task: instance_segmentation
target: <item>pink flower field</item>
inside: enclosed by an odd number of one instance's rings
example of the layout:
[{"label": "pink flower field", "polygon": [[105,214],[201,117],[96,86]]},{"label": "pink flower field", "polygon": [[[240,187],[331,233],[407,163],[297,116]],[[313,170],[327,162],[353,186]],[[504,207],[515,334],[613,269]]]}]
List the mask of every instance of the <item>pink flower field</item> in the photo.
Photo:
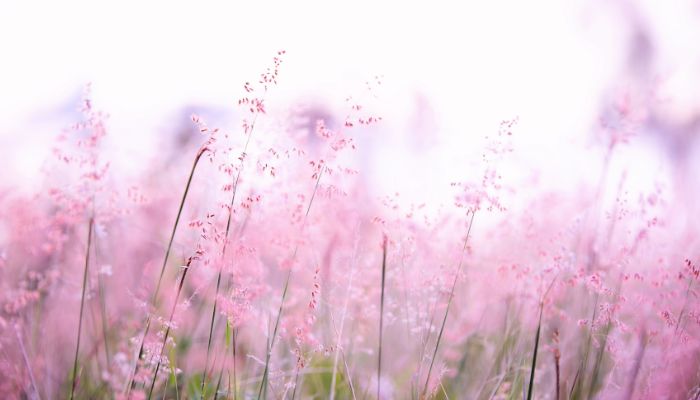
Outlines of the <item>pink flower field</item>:
[{"label": "pink flower field", "polygon": [[2,50],[8,60],[1,78],[0,148],[0,399],[700,399],[700,222],[698,166],[700,127],[700,2],[547,2],[537,5],[510,4],[352,5],[246,5],[203,3],[199,9],[170,4],[96,7],[90,3],[12,5],[1,18]]}]

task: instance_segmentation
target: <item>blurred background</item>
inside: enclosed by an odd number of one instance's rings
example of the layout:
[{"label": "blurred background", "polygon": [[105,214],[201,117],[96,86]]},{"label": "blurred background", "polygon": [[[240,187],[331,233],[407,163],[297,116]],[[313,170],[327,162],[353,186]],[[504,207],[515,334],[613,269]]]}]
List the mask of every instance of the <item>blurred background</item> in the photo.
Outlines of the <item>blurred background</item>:
[{"label": "blurred background", "polygon": [[514,152],[509,175],[572,190],[583,180],[597,183],[611,136],[634,134],[634,140],[614,154],[610,168],[627,171],[628,187],[662,181],[669,185],[698,188],[694,174],[700,119],[700,23],[700,3],[696,0],[650,1],[542,1],[534,2],[421,2],[383,3],[365,0],[339,4],[324,2],[148,2],[128,1],[6,2],[0,6],[0,136],[2,183],[18,190],[33,188],[54,137],[77,118],[77,108],[85,84],[92,83],[95,107],[109,113],[107,151],[115,173],[137,176],[176,142],[201,141],[192,130],[190,113],[206,115],[210,125],[234,132],[238,127],[235,103],[243,91],[242,83],[259,75],[279,48],[287,51],[278,86],[269,97],[269,106],[283,111],[295,107],[311,118],[343,114],[344,98],[363,89],[366,81],[380,75],[382,83],[373,110],[384,118],[380,127],[362,137],[360,149],[364,170],[372,180],[388,192],[400,191],[416,202],[431,201],[452,180],[470,173],[470,161],[480,157],[486,136],[497,134],[500,122],[517,118],[513,139]]},{"label": "blurred background", "polygon": [[[450,281],[453,287],[444,310],[445,342],[438,357],[438,333],[430,366],[440,356],[450,366],[478,365],[476,378],[463,379],[435,363],[434,379],[452,393],[481,392],[494,380],[493,399],[502,381],[518,392],[534,331],[553,352],[556,368],[535,365],[543,390],[559,390],[559,328],[561,337],[564,385],[596,397],[599,372],[606,375],[605,395],[646,393],[651,399],[671,390],[680,398],[698,397],[699,313],[691,286],[698,278],[698,156],[700,124],[700,0],[593,0],[376,2],[363,0],[334,4],[323,2],[32,1],[0,2],[0,344],[11,355],[0,358],[0,392],[9,388],[28,399],[32,365],[45,377],[30,393],[58,393],[88,345],[77,346],[85,298],[99,299],[102,327],[92,326],[93,350],[80,364],[96,363],[80,381],[104,384],[104,393],[130,387],[131,360],[138,360],[137,337],[152,303],[163,329],[167,296],[174,295],[183,326],[176,334],[180,349],[183,388],[207,370],[222,271],[226,274],[227,317],[243,328],[238,347],[252,378],[260,366],[300,371],[300,360],[289,349],[330,354],[328,344],[335,348],[335,364],[346,340],[359,386],[373,386],[376,321],[384,316],[385,269],[388,273],[388,354],[397,354],[387,387],[405,394],[429,383],[426,352]],[[246,94],[245,82],[255,82],[285,49],[277,84],[264,94]],[[267,113],[256,122],[254,135],[244,136],[241,123],[258,115],[237,104],[241,96],[263,96]],[[216,138],[184,199],[171,232],[170,224],[198,148]],[[288,359],[261,362],[277,332],[276,314]],[[83,247],[88,206],[96,219],[93,260]],[[53,155],[59,135],[75,134],[63,143],[78,156],[63,164]],[[155,327],[143,340],[151,363],[162,353]],[[358,103],[363,115],[382,116],[380,123],[344,125]],[[468,206],[509,212],[479,212],[472,239],[464,213]],[[349,332],[333,341],[333,316],[341,310]],[[334,169],[334,179],[318,179],[320,158]],[[604,337],[588,379],[588,353]],[[85,87],[91,87],[89,113],[80,113]],[[196,255],[197,273],[187,274],[180,266]],[[330,140],[317,130],[319,119],[336,135]],[[194,120],[220,132],[202,136]],[[94,110],[108,113],[104,140],[100,116]],[[280,390],[297,380],[279,375]],[[68,128],[88,118],[87,130]],[[224,256],[224,249],[230,235],[236,245]],[[82,393],[93,393],[92,384],[82,383]],[[243,148],[252,156],[236,162]]]}]

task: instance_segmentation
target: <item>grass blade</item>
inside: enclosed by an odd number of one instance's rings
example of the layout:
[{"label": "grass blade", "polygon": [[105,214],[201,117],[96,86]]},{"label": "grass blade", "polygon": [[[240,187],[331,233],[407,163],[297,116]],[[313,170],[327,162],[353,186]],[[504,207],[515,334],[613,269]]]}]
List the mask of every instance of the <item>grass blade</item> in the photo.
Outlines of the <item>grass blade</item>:
[{"label": "grass blade", "polygon": [[78,359],[81,337],[81,333],[86,290],[88,273],[90,252],[94,219],[91,217],[89,221],[87,245],[84,270],[83,275],[81,301],[80,306],[78,330],[76,347],[74,359],[70,399],[72,400],[74,397],[77,381],[78,363]]},{"label": "grass blade", "polygon": [[612,326],[610,320],[606,325],[604,333],[603,340],[596,358],[594,366],[591,377],[588,394],[589,394],[589,397],[593,395],[597,388],[599,376],[603,361],[603,358],[605,354],[608,339]]},{"label": "grass blade", "polygon": [[[269,365],[277,334],[288,290],[292,272],[292,267],[290,267],[285,282],[282,293],[281,300],[278,312],[272,334],[267,351],[265,365],[260,387],[258,393],[258,399],[262,398],[266,398],[266,393],[269,370]],[[303,220],[301,229],[303,230],[306,224],[307,219],[321,180],[325,168],[322,168],[317,175],[317,179]],[[292,259],[295,261],[298,249],[298,244],[297,244],[292,255]]]},{"label": "grass blade", "polygon": [[184,283],[186,277],[190,267],[192,260],[191,257],[187,262],[182,275],[178,288],[174,302],[172,306],[168,324],[166,330],[164,337],[158,361],[155,372],[154,372],[149,392],[148,399],[150,400],[153,392],[161,364],[162,359],[171,328],[174,315],[177,305]]},{"label": "grass blade", "polygon": [[[202,156],[208,149],[205,147],[199,149],[195,159],[186,183],[184,192],[181,199],[175,221],[171,233],[168,245],[165,254],[155,291],[151,300],[151,305],[155,306],[163,278],[178,226],[196,168]],[[145,341],[150,329],[152,316],[151,318],[150,312],[147,317],[145,328],[141,339],[137,357],[126,387],[126,397],[130,399],[130,392],[133,384],[133,380],[138,370],[138,363],[143,355]]]},{"label": "grass blade", "polygon": [[555,400],[560,400],[561,385],[560,384],[560,357],[558,351],[556,352],[554,356],[555,368]]},{"label": "grass blade", "polygon": [[22,357],[30,379],[31,384],[35,394],[36,398],[40,400],[41,398],[33,371],[20,333],[20,329],[18,325],[14,329],[19,346]]},{"label": "grass blade", "polygon": [[[583,382],[586,378],[585,374],[588,367],[588,362],[592,341],[592,325],[589,333],[583,359],[579,366],[572,385],[569,395],[569,399],[579,399],[582,395]],[[599,297],[596,293],[591,320],[591,325],[596,319]]]},{"label": "grass blade", "polygon": [[554,277],[554,278],[542,296],[539,307],[539,316],[538,325],[536,333],[535,343],[530,374],[530,379],[528,387],[528,391],[527,400],[531,400],[534,387],[535,370],[536,366],[538,349],[541,330],[541,326],[544,304],[546,297],[556,281],[558,275]]},{"label": "grass blade", "polygon": [[[241,173],[243,169],[245,159],[259,113],[256,113],[250,126],[245,144],[243,149],[242,154],[239,158],[240,164],[232,184],[232,194],[228,210],[227,221],[221,258],[221,264],[218,272],[216,290],[210,325],[206,357],[203,377],[201,386],[202,396],[205,397],[205,385],[207,377],[207,369],[208,367],[214,326],[222,273],[229,235],[232,218],[232,214],[237,191],[239,185]],[[268,93],[266,88],[265,93]]]},{"label": "grass blade", "polygon": [[381,281],[380,315],[379,334],[378,357],[377,384],[377,399],[380,399],[381,387],[381,377],[382,355],[383,324],[383,314],[385,294],[386,261],[387,251],[387,239],[386,234],[383,238],[382,248],[383,250],[382,264]]},{"label": "grass blade", "polygon": [[543,305],[541,302],[540,307],[539,318],[538,325],[536,333],[535,342],[533,353],[531,369],[530,374],[530,379],[528,387],[528,391],[527,400],[531,400],[534,388],[535,368],[536,368],[538,349],[541,329],[541,325],[543,309]]},{"label": "grass blade", "polygon": [[471,211],[471,216],[467,232],[456,273],[454,278],[447,305],[439,333],[437,339],[436,344],[431,361],[422,393],[420,397],[425,398],[431,374],[444,330],[450,306],[452,302],[457,281],[461,271],[463,263],[464,255],[465,254],[475,214],[475,211]]}]

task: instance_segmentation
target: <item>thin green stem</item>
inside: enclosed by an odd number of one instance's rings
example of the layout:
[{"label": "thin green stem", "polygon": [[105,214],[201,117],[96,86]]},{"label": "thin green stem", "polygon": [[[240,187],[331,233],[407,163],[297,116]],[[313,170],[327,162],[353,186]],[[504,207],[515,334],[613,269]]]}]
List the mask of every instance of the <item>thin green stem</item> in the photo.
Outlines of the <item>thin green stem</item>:
[{"label": "thin green stem", "polygon": [[[359,244],[358,243],[359,239],[356,233],[353,249],[353,253],[350,265],[350,272],[342,314],[340,322],[340,326],[337,332],[337,337],[331,382],[330,393],[329,400],[334,400],[335,396],[335,391],[337,379],[337,372],[339,359],[341,348],[342,338],[349,300],[350,299],[355,270],[358,248]],[[349,376],[348,377],[351,386],[351,380]],[[332,317],[332,313],[331,316],[331,321],[333,324]]]},{"label": "thin green stem", "polygon": [[204,372],[201,387],[202,397],[205,397],[204,393],[210,354],[217,306],[219,292],[225,256],[228,243],[233,210],[237,191],[238,190],[240,178],[248,148],[251,140],[257,118],[259,114],[256,113],[250,126],[242,154],[239,160],[240,164],[232,183],[232,194],[228,210],[228,214],[220,265],[217,278],[216,290],[210,325]]},{"label": "thin green stem", "polygon": [[[168,245],[165,254],[155,291],[151,300],[151,305],[155,307],[162,281],[174,240],[179,222],[187,197],[196,168],[203,154],[209,150],[205,147],[201,147],[197,153],[186,184],[185,189],[180,202],[177,214],[171,233]],[[132,372],[127,383],[126,392],[127,399],[130,398],[130,392],[133,384],[133,380],[138,370],[138,363],[143,356],[145,340],[149,332],[151,324],[152,316],[149,311],[147,318],[144,332],[141,338],[138,354],[136,358]]]},{"label": "thin green stem", "polygon": [[534,382],[536,365],[541,329],[541,325],[544,306],[545,299],[547,295],[553,286],[557,278],[555,277],[550,284],[542,296],[539,307],[539,316],[538,325],[536,333],[535,343],[533,353],[530,375],[530,379],[528,387],[528,393],[527,400],[531,400],[534,388]]},{"label": "thin green stem", "polygon": [[453,299],[457,281],[462,269],[463,262],[466,251],[475,214],[475,211],[471,211],[471,216],[467,231],[467,232],[460,258],[451,289],[448,300],[447,305],[439,333],[437,339],[436,344],[431,361],[422,393],[420,397],[425,398],[427,391],[431,374],[444,331],[451,303]]},{"label": "thin green stem", "polygon": [[593,332],[592,331],[593,325],[596,318],[599,298],[599,294],[596,293],[591,321],[591,329],[590,329],[583,359],[580,364],[576,374],[568,398],[577,399],[582,395],[581,391],[583,386],[583,382],[588,365],[588,358],[589,358]]},{"label": "thin green stem", "polygon": [[299,366],[297,366],[295,376],[295,380],[293,389],[292,396],[291,400],[295,400],[297,389],[299,381],[299,374],[300,370]]},{"label": "thin green stem", "polygon": [[187,262],[182,275],[178,288],[175,299],[172,306],[168,324],[166,330],[163,340],[157,364],[155,372],[154,372],[149,392],[148,399],[150,400],[157,379],[163,356],[171,328],[174,315],[177,305],[184,283],[185,279],[190,268],[192,259],[190,258]]},{"label": "thin green stem", "polygon": [[74,359],[70,399],[73,400],[77,383],[78,365],[78,359],[81,337],[82,324],[86,290],[88,273],[90,252],[94,219],[91,217],[89,220],[87,245],[84,270],[83,275],[81,299],[79,315],[79,321],[75,354]]},{"label": "thin green stem", "polygon": [[536,333],[535,343],[533,353],[528,390],[527,400],[531,400],[534,388],[535,369],[536,369],[537,358],[540,336],[541,329],[541,325],[543,310],[543,305],[541,302],[540,307],[539,318],[538,325]]},{"label": "thin green stem", "polygon": [[387,237],[384,235],[382,250],[383,248],[381,283],[380,312],[379,336],[378,357],[377,384],[377,399],[381,398],[380,397],[381,391],[381,377],[382,355],[383,324],[383,316],[385,293],[386,262],[387,252]]},{"label": "thin green stem", "polygon": [[[107,332],[108,330],[107,311],[104,280],[101,273],[98,273],[97,277],[98,283],[98,294],[99,306],[101,314],[101,321],[105,355],[107,366],[106,364],[107,370],[110,370],[111,360],[109,349]],[[95,237],[94,250],[94,262],[96,265],[100,265],[100,261],[99,246],[96,238]]]},{"label": "thin green stem", "polygon": [[[270,341],[267,349],[266,360],[263,375],[258,393],[258,399],[263,398],[263,392],[266,392],[269,370],[269,365],[277,334],[288,290],[292,272],[292,266],[290,266],[285,282],[282,293],[281,300],[278,312]],[[301,227],[302,232],[305,227],[312,204],[319,186],[319,184],[325,168],[322,168],[319,172],[317,178]],[[296,257],[299,247],[297,243],[292,256],[292,260],[296,260]]]}]

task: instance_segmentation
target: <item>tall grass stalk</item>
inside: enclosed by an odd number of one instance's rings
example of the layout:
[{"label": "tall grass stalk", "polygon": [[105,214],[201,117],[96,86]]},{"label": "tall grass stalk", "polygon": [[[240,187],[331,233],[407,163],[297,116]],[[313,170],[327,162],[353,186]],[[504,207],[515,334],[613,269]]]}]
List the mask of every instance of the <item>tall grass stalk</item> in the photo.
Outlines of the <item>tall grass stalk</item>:
[{"label": "tall grass stalk", "polygon": [[300,369],[298,365],[297,364],[295,375],[293,388],[291,400],[294,400],[296,396],[297,389],[299,384],[299,377]]},{"label": "tall grass stalk", "polygon": [[629,381],[624,399],[627,400],[631,400],[633,397],[635,391],[637,378],[640,371],[646,348],[647,340],[647,335],[646,330],[643,330],[640,337],[640,344],[635,356],[634,363],[632,370],[631,377]]},{"label": "tall grass stalk", "polygon": [[[222,381],[224,368],[225,360],[227,356],[224,357],[224,362],[222,362],[222,366],[219,374],[217,380],[217,382],[214,393],[214,400],[217,400]],[[204,398],[204,393],[202,397]]]},{"label": "tall grass stalk", "polygon": [[560,382],[560,358],[558,354],[554,354],[555,370],[555,400],[559,400],[560,398],[561,387]]},{"label": "tall grass stalk", "polygon": [[[437,314],[437,310],[439,301],[439,296],[435,296],[435,299],[434,299],[431,307],[429,304],[426,308],[426,316],[425,320],[429,322],[425,326],[429,327],[427,328],[421,336],[421,342],[419,346],[418,363],[418,368],[415,379],[419,380],[423,370],[423,360],[428,350],[428,345],[430,341],[431,331]],[[418,309],[419,313],[418,318],[420,318],[420,309]],[[430,317],[429,321],[428,320],[428,315]]]},{"label": "tall grass stalk", "polygon": [[80,345],[83,316],[86,290],[88,274],[90,253],[94,220],[91,216],[88,225],[88,232],[87,245],[83,275],[81,299],[79,315],[79,321],[77,335],[76,347],[73,366],[72,379],[70,395],[71,400],[74,398],[75,391],[77,383],[78,367],[78,358]]},{"label": "tall grass stalk", "polygon": [[101,320],[102,324],[102,328],[105,354],[107,365],[107,369],[109,370],[111,364],[111,360],[108,341],[108,322],[105,292],[104,280],[101,275],[98,275],[98,291],[99,303],[102,316]]},{"label": "tall grass stalk", "polygon": [[[603,340],[596,357],[589,387],[588,397],[592,397],[595,393],[600,375],[600,371],[602,367],[603,359],[606,350],[608,338],[613,327],[612,316],[609,316],[608,320],[604,329]],[[624,281],[624,268],[617,283],[615,293],[613,299],[615,306],[619,300],[622,290],[622,285]]]},{"label": "tall grass stalk", "polygon": [[337,337],[336,344],[330,390],[329,400],[334,400],[337,377],[337,372],[341,346],[342,338],[349,300],[352,292],[352,286],[355,272],[356,260],[358,249],[358,237],[356,234],[356,239],[354,244],[353,255],[351,261],[350,273],[348,281],[348,286],[346,291],[346,295],[343,307],[343,311],[341,317],[339,329],[337,333]]},{"label": "tall grass stalk", "polygon": [[439,333],[437,338],[435,347],[428,371],[425,383],[420,397],[425,398],[427,391],[431,374],[437,354],[446,323],[451,303],[453,299],[457,281],[461,272],[469,238],[475,215],[475,211],[473,209],[470,213],[470,219],[464,244],[461,252],[459,261],[449,296],[445,312]]},{"label": "tall grass stalk", "polygon": [[385,295],[386,260],[387,254],[387,238],[388,237],[384,236],[382,249],[383,251],[382,262],[381,285],[380,310],[379,338],[378,353],[377,385],[377,399],[381,398],[380,397],[381,391],[381,377],[382,355],[383,324],[383,315]]},{"label": "tall grass stalk", "polygon": [[[293,267],[293,264],[289,269],[284,284],[279,308],[272,333],[267,349],[265,365],[257,399],[264,398],[262,394],[266,394],[267,384],[269,372],[269,365],[277,334],[285,302],[287,295]],[[325,168],[322,168],[318,174],[317,179],[302,222],[301,233],[303,232],[307,222],[311,207],[319,186]],[[295,262],[299,246],[297,243],[292,256],[292,260]]]},{"label": "tall grass stalk", "polygon": [[[106,362],[106,367],[109,371],[111,364],[111,360],[108,341],[108,328],[107,311],[104,280],[102,274],[103,273],[97,273],[97,287],[98,305],[101,316],[101,321],[102,339],[104,343],[104,347]],[[97,241],[97,237],[94,238],[95,242],[93,245],[93,257],[95,265],[100,265],[100,259],[99,246]],[[94,203],[94,195],[93,197],[93,205]]]},{"label": "tall grass stalk", "polygon": [[547,295],[553,286],[557,278],[555,277],[543,295],[540,301],[539,308],[539,316],[532,359],[532,362],[530,372],[530,380],[528,385],[527,400],[531,400],[534,388],[534,383],[537,358],[540,336],[541,330],[541,326],[544,304]]},{"label": "tall grass stalk", "polygon": [[[231,344],[235,344],[235,340],[233,337],[231,325],[227,319],[226,323],[224,335],[224,347],[225,355],[224,360],[222,363],[222,367],[219,371],[219,375],[218,375],[214,398],[215,400],[218,398],[218,394],[221,384],[223,377],[224,368],[226,359],[227,359],[229,346]],[[236,354],[234,349],[232,354],[233,358],[234,366],[234,377],[235,375],[235,358]],[[229,374],[229,385],[228,392],[231,393],[230,380],[230,371]],[[234,394],[234,400],[235,398],[235,392]]]},{"label": "tall grass stalk", "polygon": [[600,375],[600,371],[602,367],[603,359],[605,353],[610,332],[612,328],[612,322],[608,321],[605,328],[602,342],[598,352],[596,358],[594,366],[591,377],[588,393],[590,398],[595,393]]},{"label": "tall grass stalk", "polygon": [[[167,264],[181,216],[189,191],[196,168],[203,154],[209,150],[205,147],[201,147],[198,151],[189,174],[181,200],[178,209],[175,221],[172,228],[170,238],[167,246],[156,287],[151,300],[151,305],[155,306]],[[150,329],[152,316],[149,310],[147,317],[144,332],[141,338],[139,349],[134,365],[126,386],[126,397],[130,399],[130,394],[135,376],[138,371],[138,364],[143,355],[145,341]]]},{"label": "tall grass stalk", "polygon": [[541,329],[542,316],[543,312],[543,303],[540,304],[539,317],[538,324],[536,334],[534,347],[530,372],[530,378],[528,388],[527,400],[531,400],[534,388],[535,370],[536,368],[538,351]]},{"label": "tall grass stalk", "polygon": [[153,392],[158,375],[164,353],[171,328],[175,311],[177,306],[178,302],[184,283],[185,279],[190,268],[192,259],[190,258],[187,262],[184,268],[178,287],[175,299],[171,308],[171,311],[165,334],[163,340],[156,368],[154,373],[149,391],[148,398],[149,400],[152,396],[152,392]]},{"label": "tall grass stalk", "polygon": [[220,265],[217,277],[217,282],[210,325],[204,371],[201,386],[202,397],[205,398],[205,387],[207,376],[207,370],[209,362],[210,353],[217,307],[218,297],[220,289],[221,279],[227,246],[229,241],[229,235],[232,218],[233,209],[246,154],[251,140],[259,113],[256,113],[250,125],[249,130],[242,154],[239,160],[240,161],[238,170],[232,180],[232,193],[229,205],[226,228],[225,232]]},{"label": "tall grass stalk", "polygon": [[[509,363],[508,356],[511,351],[517,347],[519,338],[519,328],[517,321],[513,322],[509,319],[511,303],[509,298],[507,302],[503,331],[504,335],[503,340],[498,352],[494,358],[491,367],[480,385],[476,399],[483,399],[482,393],[486,394],[488,389],[489,382],[493,380],[493,377],[497,377],[497,383],[491,390],[487,398],[490,399],[495,396],[500,386],[505,379],[509,369]],[[465,351],[463,362],[457,375],[461,374],[466,366],[466,358],[467,354]]]},{"label": "tall grass stalk", "polygon": [[[583,359],[580,364],[575,375],[569,395],[569,399],[579,399],[582,395],[582,382],[585,378],[585,374],[588,366],[588,360],[592,343],[592,338],[593,332],[589,330],[589,333]],[[599,298],[599,294],[596,293],[591,321],[591,328],[592,330],[592,325],[596,318]]]},{"label": "tall grass stalk", "polygon": [[24,344],[19,330],[19,326],[15,326],[15,333],[23,360],[29,376],[31,384],[35,394],[36,398],[39,400],[41,399],[40,395],[34,374]]}]

